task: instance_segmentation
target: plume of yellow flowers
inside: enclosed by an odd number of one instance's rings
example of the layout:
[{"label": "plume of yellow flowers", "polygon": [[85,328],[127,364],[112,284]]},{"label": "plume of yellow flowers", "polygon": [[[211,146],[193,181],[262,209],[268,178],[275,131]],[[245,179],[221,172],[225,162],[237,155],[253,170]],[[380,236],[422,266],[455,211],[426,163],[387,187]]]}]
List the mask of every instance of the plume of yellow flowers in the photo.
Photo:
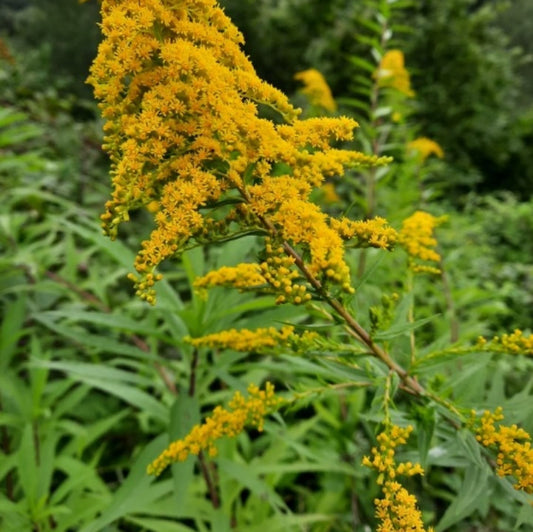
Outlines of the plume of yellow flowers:
[{"label": "plume of yellow flowers", "polygon": [[431,155],[434,155],[442,159],[444,156],[444,152],[441,147],[438,143],[426,137],[419,137],[408,143],[407,146],[408,150],[412,151],[417,153],[422,163]]},{"label": "plume of yellow flowers", "polygon": [[[379,521],[377,532],[403,532],[407,531],[418,532],[425,531],[420,511],[417,507],[416,497],[408,492],[396,479],[401,476],[423,475],[424,471],[420,464],[413,464],[409,462],[398,464],[395,459],[396,447],[406,443],[412,430],[411,426],[404,428],[393,425],[389,425],[378,435],[377,440],[379,445],[371,450],[372,457],[365,456],[362,464],[378,471],[377,483],[382,486],[383,498],[374,500],[376,510],[375,515]],[[427,532],[432,532],[433,528],[429,528]]]},{"label": "plume of yellow flowers", "polygon": [[387,87],[395,89],[401,93],[408,97],[414,97],[415,93],[411,88],[409,73],[405,67],[404,55],[402,51],[394,49],[388,51],[384,54],[374,75],[374,78],[377,79],[379,87]]},{"label": "plume of yellow flowers", "polygon": [[186,337],[185,341],[196,347],[207,347],[223,349],[232,349],[236,351],[247,352],[261,352],[266,349],[271,352],[273,348],[280,347],[289,347],[296,348],[309,345],[312,340],[317,336],[316,333],[306,331],[301,335],[295,334],[293,326],[284,326],[279,331],[273,327],[265,328],[260,328],[255,330],[243,329],[239,330],[233,329],[223,331],[196,338]]},{"label": "plume of yellow flowers", "polygon": [[[102,0],[102,40],[89,77],[106,123],[104,146],[111,157],[113,192],[102,218],[104,230],[112,238],[116,237],[119,224],[128,220],[131,210],[142,208],[152,214],[155,226],[149,238],[143,242],[135,262],[136,274],[131,275],[140,297],[155,302],[154,282],[158,279],[154,271],[163,260],[179,255],[187,246],[211,241],[218,234],[261,229],[272,237],[287,241],[310,257],[310,271],[319,278],[329,269],[335,273],[329,279],[341,287],[349,282],[342,238],[330,225],[330,218],[309,200],[312,189],[321,185],[326,177],[344,174],[345,167],[384,164],[390,160],[334,148],[333,143],[351,139],[357,122],[347,117],[302,119],[285,95],[260,79],[242,50],[243,37],[214,0]],[[263,118],[260,111],[267,106],[277,113],[276,121]]]},{"label": "plume of yellow flowers", "polygon": [[166,467],[173,463],[186,460],[189,455],[196,455],[205,450],[212,457],[217,456],[216,441],[225,436],[234,437],[241,433],[246,426],[255,428],[259,431],[263,431],[264,418],[278,409],[284,400],[274,394],[274,386],[267,381],[264,391],[253,384],[248,387],[248,398],[244,397],[240,392],[236,392],[230,402],[228,411],[218,405],[210,416],[205,420],[203,424],[194,426],[187,436],[170,444],[168,448],[148,466],[148,474],[160,475]]},{"label": "plume of yellow flowers", "polygon": [[413,271],[440,274],[440,269],[434,266],[430,266],[420,263],[419,261],[438,263],[442,259],[435,249],[437,245],[437,241],[434,236],[434,229],[446,220],[446,216],[436,217],[424,211],[416,211],[415,213],[403,221],[398,240],[400,245],[404,248],[409,256],[409,266]]},{"label": "plume of yellow flowers", "polygon": [[330,88],[321,72],[315,69],[310,69],[296,73],[294,78],[302,82],[304,86],[301,90],[302,93],[307,96],[311,104],[311,105],[323,108],[327,111],[334,112],[337,108],[336,102],[333,98]]},{"label": "plume of yellow flowers", "polygon": [[[514,425],[508,426],[497,424],[504,419],[502,407],[498,407],[494,412],[485,411],[476,429],[477,440],[484,446],[495,450],[497,454],[496,463],[496,471],[499,476],[512,476],[515,480],[514,489],[522,490],[529,494],[533,493],[533,450],[531,446],[531,436],[524,430]],[[475,424],[475,411],[472,415]]]},{"label": "plume of yellow flowers", "polygon": [[193,286],[200,291],[209,287],[222,286],[231,286],[241,290],[259,287],[268,283],[261,272],[260,266],[255,263],[241,263],[234,267],[223,267],[212,271],[203,276],[196,279]]},{"label": "plume of yellow flowers", "polygon": [[485,350],[502,352],[512,354],[522,354],[532,356],[533,354],[533,335],[524,335],[523,331],[516,329],[511,333],[493,337],[489,342],[483,337],[478,338],[477,347],[481,348]]}]

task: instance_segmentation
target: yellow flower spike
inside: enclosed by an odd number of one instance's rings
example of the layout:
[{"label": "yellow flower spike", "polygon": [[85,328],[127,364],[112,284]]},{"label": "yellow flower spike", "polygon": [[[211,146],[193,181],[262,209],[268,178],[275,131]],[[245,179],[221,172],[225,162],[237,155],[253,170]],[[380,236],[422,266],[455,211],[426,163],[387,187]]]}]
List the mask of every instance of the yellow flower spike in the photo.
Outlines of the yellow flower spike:
[{"label": "yellow flower spike", "polygon": [[265,417],[276,411],[283,404],[283,399],[274,395],[274,387],[271,383],[267,382],[263,391],[255,385],[248,386],[248,397],[244,398],[240,392],[236,392],[229,403],[229,409],[227,410],[219,406],[215,408],[211,416],[206,419],[203,424],[195,426],[187,436],[170,444],[166,450],[147,467],[148,474],[160,475],[164,469],[173,463],[186,460],[190,455],[197,455],[201,451],[206,450],[211,457],[216,456],[217,452],[215,442],[223,437],[234,437],[241,433],[246,426],[262,431]]},{"label": "yellow flower spike", "polygon": [[528,356],[533,356],[533,335],[525,335],[521,330],[517,329],[509,334],[504,334],[500,337],[496,336],[489,341],[482,337],[478,338],[476,345],[481,349],[512,354],[520,354]]},{"label": "yellow flower spike", "polygon": [[294,333],[294,327],[290,326],[283,326],[280,331],[272,327],[253,330],[245,329],[238,330],[232,329],[211,334],[197,338],[186,337],[185,340],[192,345],[196,347],[207,347],[221,349],[230,349],[242,352],[260,352],[264,350],[270,350],[277,347],[288,347],[299,348],[309,345],[317,335],[314,333],[306,331],[301,335]]},{"label": "yellow flower spike", "polygon": [[[413,464],[409,462],[397,464],[395,460],[395,448],[406,443],[412,430],[412,425],[404,428],[393,425],[387,425],[384,431],[377,436],[378,446],[371,449],[372,457],[364,456],[362,464],[378,471],[377,483],[382,487],[383,498],[374,500],[376,517],[379,521],[377,532],[403,532],[407,531],[420,532],[425,532],[420,511],[417,507],[416,497],[408,492],[396,479],[399,476],[406,476],[423,475],[424,471],[420,464]],[[427,532],[432,532],[433,528],[429,528]]]},{"label": "yellow flower spike", "polygon": [[382,58],[378,68],[374,74],[374,78],[378,80],[378,86],[393,88],[408,97],[414,97],[415,93],[411,88],[409,72],[406,70],[404,56],[403,52],[399,50],[389,50]]},{"label": "yellow flower spike", "polygon": [[497,454],[496,463],[496,471],[499,476],[512,476],[515,480],[513,487],[517,490],[524,491],[529,494],[533,494],[533,449],[531,445],[531,437],[525,430],[514,425],[508,426],[498,423],[504,420],[503,409],[499,407],[493,412],[485,411],[480,420],[473,419],[472,423],[475,427],[476,439],[484,446],[492,450]]},{"label": "yellow flower spike", "polygon": [[212,271],[202,277],[197,278],[194,282],[194,288],[200,290],[217,286],[232,286],[240,290],[248,289],[260,286],[267,283],[266,279],[261,273],[261,267],[257,264],[253,263],[242,263],[234,267],[223,267],[217,270]]},{"label": "yellow flower spike", "polygon": [[420,137],[415,139],[407,144],[408,150],[412,151],[418,154],[419,157],[422,163],[431,155],[434,155],[441,159],[444,157],[444,153],[440,145],[434,141],[428,138],[424,137]]},{"label": "yellow flower spike", "polygon": [[438,267],[430,265],[421,264],[417,261],[424,261],[428,262],[439,263],[441,258],[439,254],[434,249],[437,245],[437,241],[434,236],[434,229],[445,221],[447,217],[435,217],[428,213],[422,211],[418,211],[403,221],[401,230],[399,234],[399,244],[405,249],[409,256],[409,266],[415,272],[424,272],[437,274],[441,273]]},{"label": "yellow flower spike", "polygon": [[310,69],[296,73],[294,78],[302,82],[304,86],[301,90],[302,93],[307,96],[311,104],[315,106],[321,107],[327,111],[334,112],[337,108],[336,102],[333,98],[331,91],[323,75],[317,69]]}]

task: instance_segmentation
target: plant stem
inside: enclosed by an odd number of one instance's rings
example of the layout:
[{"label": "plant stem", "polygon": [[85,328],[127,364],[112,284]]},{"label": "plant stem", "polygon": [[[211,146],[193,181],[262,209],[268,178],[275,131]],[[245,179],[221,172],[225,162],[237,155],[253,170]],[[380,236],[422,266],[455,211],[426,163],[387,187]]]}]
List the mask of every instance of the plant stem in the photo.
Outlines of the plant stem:
[{"label": "plant stem", "polygon": [[217,510],[220,506],[220,500],[217,489],[209,471],[206,459],[204,454],[202,451],[198,454],[201,471],[204,478],[206,482],[212,506]]},{"label": "plant stem", "polygon": [[[343,318],[346,324],[369,349],[374,355],[387,365],[389,369],[397,373],[407,390],[416,395],[424,395],[426,390],[413,378],[408,375],[407,371],[395,362],[385,350],[375,343],[368,332],[354,319],[341,302],[331,296],[309,270],[296,250],[288,243],[284,241],[283,245],[285,252],[295,260],[295,264],[300,270],[311,285],[326,303],[335,310],[338,315]],[[269,223],[266,219],[264,223]],[[275,232],[275,227],[271,229]]]},{"label": "plant stem", "polygon": [[[408,322],[412,324],[414,321],[414,277],[413,272],[409,267],[407,270],[407,278],[406,282],[407,288],[407,293],[411,298],[408,311]],[[416,354],[416,345],[414,329],[411,329],[409,336],[410,337],[411,365],[415,362]]]},{"label": "plant stem", "polygon": [[198,364],[198,358],[199,356],[198,349],[194,348],[193,355],[191,362],[190,376],[189,385],[189,389],[188,393],[191,398],[195,395],[196,381],[196,371]]},{"label": "plant stem", "polygon": [[[5,456],[9,455],[11,451],[11,442],[8,431],[6,425],[3,424],[1,434],[1,447],[3,452]],[[6,484],[6,495],[9,501],[14,501],[14,495],[13,470],[9,470],[9,471],[6,475],[5,486]],[[1,395],[0,397],[0,413],[3,409],[3,404],[2,406]]]}]

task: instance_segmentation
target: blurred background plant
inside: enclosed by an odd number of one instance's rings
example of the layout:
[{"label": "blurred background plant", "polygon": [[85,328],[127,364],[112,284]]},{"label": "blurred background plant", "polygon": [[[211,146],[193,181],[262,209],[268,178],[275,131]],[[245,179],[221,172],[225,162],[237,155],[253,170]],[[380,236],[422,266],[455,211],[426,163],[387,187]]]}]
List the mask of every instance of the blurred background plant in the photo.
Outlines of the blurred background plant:
[{"label": "blurred background plant", "polygon": [[[206,473],[190,459],[157,483],[145,474],[146,465],[167,445],[235,391],[268,377],[297,391],[340,379],[344,367],[326,359],[195,350],[182,338],[207,334],[225,327],[256,327],[268,323],[304,323],[308,311],[275,306],[272,297],[258,298],[217,287],[206,302],[193,293],[193,279],[218,266],[235,264],[255,255],[255,237],[223,247],[185,253],[180,269],[166,271],[155,309],[131,298],[126,275],[133,265],[135,241],[149,230],[147,217],[136,212],[118,244],[103,239],[96,221],[108,194],[108,165],[102,151],[98,112],[84,81],[99,40],[97,2],[5,0],[0,7],[0,300],[0,527],[1,531],[49,530],[182,532],[189,530],[371,530],[377,489],[371,472],[359,464],[375,442],[374,427],[381,403],[363,385],[357,390],[309,395],[307,406],[266,422],[265,433],[243,434],[220,445],[216,470]],[[221,3],[245,35],[246,49],[261,77],[295,96],[304,107],[308,105],[295,74],[313,67],[323,74],[342,113],[348,113],[362,124],[356,140],[364,151],[394,155],[396,161],[380,174],[353,174],[317,199],[334,214],[349,205],[352,215],[384,214],[399,229],[401,221],[420,207],[449,218],[438,230],[444,274],[439,277],[419,276],[409,290],[402,275],[405,257],[367,250],[363,268],[359,250],[350,255],[352,271],[363,277],[353,307],[374,309],[362,320],[370,328],[375,320],[389,323],[399,351],[409,352],[410,336],[399,329],[416,298],[416,320],[429,320],[416,330],[416,342],[428,351],[449,342],[451,329],[464,342],[518,328],[532,331],[533,275],[533,205],[531,65],[531,6],[527,0],[512,2],[460,0],[394,3],[394,12],[382,13],[388,2],[228,0]],[[533,513],[503,481],[491,478],[470,437],[438,423],[436,410],[420,406],[408,421],[417,425],[423,457],[414,444],[405,450],[405,459],[421,460],[428,474],[411,485],[418,491],[425,520],[440,523],[437,530],[533,530]],[[503,357],[481,359],[475,355],[462,361],[462,376],[449,383],[446,363],[427,361],[425,370],[442,393],[489,408],[500,403],[531,433],[531,362],[524,358],[512,363]],[[382,87],[374,102],[375,74],[387,50],[402,50],[415,95],[407,98]],[[427,135],[445,152],[442,159],[434,155],[423,161],[407,145]],[[219,501],[215,505],[205,480],[218,475]],[[364,368],[352,376],[364,383],[368,376]]]}]

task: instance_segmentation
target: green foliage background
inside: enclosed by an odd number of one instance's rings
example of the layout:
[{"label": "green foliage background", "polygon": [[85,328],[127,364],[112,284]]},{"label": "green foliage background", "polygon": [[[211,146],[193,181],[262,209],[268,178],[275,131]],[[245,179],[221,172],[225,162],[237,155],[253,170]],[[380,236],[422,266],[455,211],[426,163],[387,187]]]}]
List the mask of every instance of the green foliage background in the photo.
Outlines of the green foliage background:
[{"label": "green foliage background", "polygon": [[[372,502],[378,491],[373,476],[359,462],[375,442],[374,424],[380,417],[379,402],[368,390],[371,382],[363,364],[350,375],[362,385],[350,392],[311,394],[305,407],[268,420],[265,433],[244,434],[221,445],[218,466],[222,504],[214,510],[193,460],[177,465],[159,482],[145,476],[145,467],[170,441],[183,435],[201,417],[249,383],[271,378],[283,389],[303,390],[344,379],[346,367],[327,358],[200,352],[195,398],[188,397],[190,369],[195,353],[182,337],[213,332],[226,327],[256,327],[269,323],[304,323],[306,312],[273,305],[273,300],[218,289],[204,302],[190,289],[194,278],[217,266],[234,264],[254,255],[254,238],[207,251],[187,252],[180,267],[166,273],[154,310],[132,298],[126,275],[133,263],[132,243],[147,223],[139,214],[117,244],[102,238],[97,218],[108,193],[107,161],[101,152],[99,115],[83,81],[98,40],[96,3],[51,2],[4,2],[0,8],[1,35],[12,51],[14,64],[0,60],[0,516],[1,531],[227,531],[237,522],[240,530],[367,531],[374,525]],[[451,214],[439,235],[454,304],[452,310],[444,301],[441,285],[426,279],[416,285],[417,319],[432,319],[417,329],[417,340],[429,350],[449,341],[451,319],[457,321],[462,342],[518,327],[531,332],[533,295],[533,222],[531,140],[533,129],[530,68],[523,52],[511,51],[510,46],[528,47],[529,2],[516,2],[500,16],[495,2],[429,0],[409,6],[395,29],[395,45],[404,48],[418,98],[405,126],[437,140],[445,148],[446,160],[432,164],[426,177],[435,214]],[[368,21],[373,2],[227,1],[224,6],[246,35],[248,52],[261,75],[288,92],[295,92],[294,72],[312,66],[323,70],[338,100],[353,98],[361,70],[349,57],[361,57],[371,62]],[[413,482],[426,520],[439,522],[437,530],[533,530],[533,512],[503,481],[493,478],[470,435],[436,423],[437,411],[420,406],[407,421],[416,425],[422,441],[405,449],[404,459],[422,460],[429,473],[420,483]],[[504,405],[511,421],[533,430],[531,362],[524,358],[513,364],[500,356],[482,360],[476,353],[461,360],[461,368],[426,361],[424,369],[444,395],[481,408]],[[353,301],[354,309],[382,308],[383,296],[404,289],[397,258],[370,251],[367,259],[371,273]],[[414,203],[409,163],[400,158],[377,192],[389,218],[398,223]],[[401,353],[409,338],[401,328],[412,296],[402,295],[390,328]],[[341,192],[350,194],[361,182],[356,175]],[[501,29],[514,28],[511,43]]]}]

